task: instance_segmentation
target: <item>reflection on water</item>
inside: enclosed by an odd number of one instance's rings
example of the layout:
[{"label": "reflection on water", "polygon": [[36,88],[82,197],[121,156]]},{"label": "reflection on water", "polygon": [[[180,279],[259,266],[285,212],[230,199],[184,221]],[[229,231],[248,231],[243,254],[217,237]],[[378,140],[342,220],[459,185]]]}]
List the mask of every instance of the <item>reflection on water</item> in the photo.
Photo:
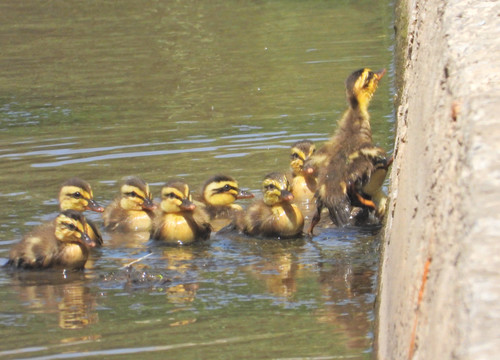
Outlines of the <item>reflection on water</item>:
[{"label": "reflection on water", "polygon": [[[33,227],[56,216],[59,184],[76,175],[90,182],[97,202],[106,207],[116,195],[116,185],[124,176],[137,175],[148,181],[157,200],[162,186],[168,179],[181,178],[198,192],[207,178],[219,173],[236,177],[240,186],[259,196],[262,177],[272,171],[289,171],[289,147],[298,140],[310,139],[318,146],[329,137],[346,106],[343,85],[345,77],[359,67],[391,68],[391,9],[388,1],[259,1],[245,2],[205,1],[85,2],[59,0],[32,3],[6,0],[1,4],[0,73],[0,259],[4,262],[12,245]],[[84,273],[59,274],[0,271],[1,310],[0,315],[0,356],[50,358],[67,351],[74,357],[119,355],[131,358],[136,353],[154,358],[157,352],[167,352],[171,358],[369,358],[378,260],[378,229],[335,229],[325,222],[314,237],[283,242],[226,234],[214,234],[208,243],[183,248],[162,246],[148,240],[148,235],[104,234],[106,247],[94,251]],[[390,75],[384,78],[370,107],[375,142],[390,152],[393,135]],[[86,213],[88,218],[102,225],[100,214]]]}]

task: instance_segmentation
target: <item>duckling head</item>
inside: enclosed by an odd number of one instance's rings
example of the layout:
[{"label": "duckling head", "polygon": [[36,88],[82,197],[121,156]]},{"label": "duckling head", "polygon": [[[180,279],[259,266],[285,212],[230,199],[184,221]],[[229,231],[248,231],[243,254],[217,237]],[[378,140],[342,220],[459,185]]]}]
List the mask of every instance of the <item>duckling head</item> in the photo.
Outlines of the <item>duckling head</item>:
[{"label": "duckling head", "polygon": [[64,182],[61,187],[59,194],[60,209],[64,211],[70,209],[82,212],[88,210],[99,212],[103,212],[104,208],[97,204],[97,203],[93,198],[93,193],[89,183],[81,179],[75,177]]},{"label": "duckling head", "polygon": [[345,84],[346,88],[346,95],[350,105],[353,108],[358,108],[367,109],[371,99],[377,88],[380,80],[384,75],[386,71],[385,69],[375,72],[367,68],[363,68],[352,73],[347,79]]},{"label": "duckling head", "polygon": [[222,175],[217,175],[207,180],[203,187],[203,195],[204,201],[208,204],[216,206],[226,206],[232,204],[235,200],[240,199],[252,198],[255,196],[251,193],[240,189],[236,180],[230,176]]},{"label": "duckling head", "polygon": [[58,215],[55,221],[56,226],[55,229],[55,235],[58,240],[62,242],[78,242],[92,248],[96,246],[96,244],[85,231],[87,224],[85,217],[80,212],[73,210],[65,210]]},{"label": "duckling head", "polygon": [[156,209],[156,205],[154,204],[152,199],[152,195],[150,191],[149,186],[145,181],[137,177],[127,177],[125,181],[121,187],[121,196],[120,205],[123,209],[133,211],[140,211],[142,210],[151,211]]},{"label": "duckling head", "polygon": [[189,188],[187,184],[181,181],[174,180],[166,183],[163,187],[161,192],[162,200],[160,205],[162,210],[166,213],[177,213],[187,211],[193,211],[196,207],[192,200]]},{"label": "duckling head", "polygon": [[285,174],[274,172],[265,176],[262,184],[263,198],[265,205],[272,206],[284,202],[288,202],[292,201],[294,197],[290,191],[290,185],[288,180]]},{"label": "duckling head", "polygon": [[308,140],[300,140],[293,144],[291,148],[291,163],[290,163],[293,173],[295,176],[303,174],[304,170],[303,168],[305,161],[309,159],[313,155],[316,150],[316,148],[312,141]]}]

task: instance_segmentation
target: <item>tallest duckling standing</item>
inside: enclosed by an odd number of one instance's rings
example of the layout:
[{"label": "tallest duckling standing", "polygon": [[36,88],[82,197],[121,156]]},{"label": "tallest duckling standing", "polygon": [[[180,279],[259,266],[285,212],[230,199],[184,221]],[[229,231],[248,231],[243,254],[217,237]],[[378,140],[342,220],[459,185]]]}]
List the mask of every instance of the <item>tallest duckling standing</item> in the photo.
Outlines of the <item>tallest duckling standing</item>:
[{"label": "tallest duckling standing", "polygon": [[386,198],[381,188],[389,165],[391,161],[386,159],[385,151],[373,144],[368,106],[378,86],[380,79],[385,75],[385,69],[377,72],[365,68],[353,72],[346,80],[346,93],[348,108],[339,122],[338,127],[330,140],[326,143],[303,165],[308,173],[317,175],[316,210],[309,229],[310,235],[321,217],[321,212],[324,207],[328,209],[332,221],[339,227],[350,223],[352,207],[356,206],[366,213],[372,211],[379,220],[384,215]]}]

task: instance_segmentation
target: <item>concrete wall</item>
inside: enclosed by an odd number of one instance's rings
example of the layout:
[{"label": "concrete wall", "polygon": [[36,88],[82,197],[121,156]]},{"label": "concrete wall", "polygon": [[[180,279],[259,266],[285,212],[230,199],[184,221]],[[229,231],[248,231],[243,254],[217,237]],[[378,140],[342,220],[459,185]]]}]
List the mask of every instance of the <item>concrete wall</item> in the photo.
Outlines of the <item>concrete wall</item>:
[{"label": "concrete wall", "polygon": [[404,73],[400,90],[395,157],[391,175],[390,207],[386,226],[380,284],[377,354],[380,359],[500,359],[500,1],[477,0],[400,0],[397,11],[397,31],[405,40],[401,69]]}]

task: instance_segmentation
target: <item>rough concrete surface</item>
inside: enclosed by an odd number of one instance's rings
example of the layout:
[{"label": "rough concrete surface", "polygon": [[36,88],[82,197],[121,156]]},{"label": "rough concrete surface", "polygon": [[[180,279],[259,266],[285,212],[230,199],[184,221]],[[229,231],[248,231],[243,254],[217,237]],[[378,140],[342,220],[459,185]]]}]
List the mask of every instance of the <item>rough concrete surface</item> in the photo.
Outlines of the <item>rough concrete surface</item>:
[{"label": "rough concrete surface", "polygon": [[403,65],[403,85],[400,89],[395,159],[391,172],[390,205],[385,234],[380,284],[377,354],[380,359],[500,359],[500,1],[470,0],[400,0],[397,17],[407,18],[408,24]]}]

